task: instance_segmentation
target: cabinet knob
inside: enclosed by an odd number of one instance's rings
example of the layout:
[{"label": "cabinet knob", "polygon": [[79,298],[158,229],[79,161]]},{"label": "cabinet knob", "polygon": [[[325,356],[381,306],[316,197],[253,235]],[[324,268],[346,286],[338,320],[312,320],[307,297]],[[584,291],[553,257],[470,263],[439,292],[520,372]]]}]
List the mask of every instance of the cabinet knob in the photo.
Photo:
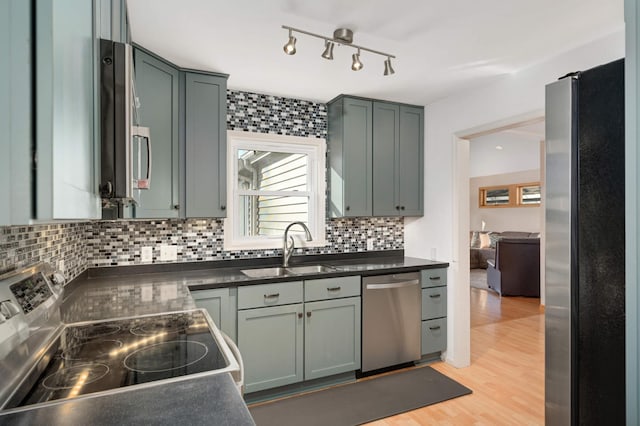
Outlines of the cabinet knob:
[{"label": "cabinet knob", "polygon": [[178,210],[180,209],[180,205],[179,204],[175,204],[173,207],[174,210]]},{"label": "cabinet knob", "polygon": [[311,311],[307,312],[306,314],[308,318],[311,317],[312,314]]},{"label": "cabinet knob", "polygon": [[303,314],[302,313],[298,313],[298,318],[303,318]]},{"label": "cabinet knob", "polygon": [[399,206],[395,206],[396,210],[400,210],[400,206],[398,205]]},{"label": "cabinet knob", "polygon": [[350,206],[346,206],[346,211],[349,211],[350,210]]},{"label": "cabinet knob", "polygon": [[405,206],[401,206],[401,210],[405,210]]},{"label": "cabinet knob", "polygon": [[226,205],[221,205],[220,209],[221,207],[221,210],[226,210]]}]

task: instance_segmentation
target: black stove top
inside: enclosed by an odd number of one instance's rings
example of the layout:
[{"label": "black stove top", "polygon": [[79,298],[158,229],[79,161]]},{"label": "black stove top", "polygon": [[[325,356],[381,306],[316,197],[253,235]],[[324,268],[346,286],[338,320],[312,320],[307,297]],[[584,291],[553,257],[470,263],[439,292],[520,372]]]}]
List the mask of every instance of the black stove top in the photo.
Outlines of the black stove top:
[{"label": "black stove top", "polygon": [[10,408],[57,400],[144,383],[210,371],[227,367],[228,363],[216,344],[202,311],[191,311],[140,318],[99,322],[84,325],[68,326],[54,344],[51,360],[26,396],[4,408]]}]

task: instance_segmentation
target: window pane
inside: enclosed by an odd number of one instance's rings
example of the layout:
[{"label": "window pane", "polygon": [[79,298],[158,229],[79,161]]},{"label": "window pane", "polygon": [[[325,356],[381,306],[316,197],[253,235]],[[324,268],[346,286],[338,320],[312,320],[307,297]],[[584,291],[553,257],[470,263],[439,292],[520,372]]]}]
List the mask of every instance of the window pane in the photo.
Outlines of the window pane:
[{"label": "window pane", "polygon": [[520,203],[529,205],[534,204],[541,204],[541,190],[539,184],[534,186],[530,186],[520,187]]},{"label": "window pane", "polygon": [[[308,225],[309,219],[309,202],[308,197],[290,196],[275,197],[253,196],[239,196],[238,209],[240,215],[239,222],[239,233],[241,237],[254,236],[272,236],[270,235],[282,236],[287,225],[295,221],[301,221]],[[292,228],[291,232],[302,232],[304,231]]]},{"label": "window pane", "polygon": [[307,191],[308,181],[307,175],[308,159],[306,154],[249,150],[238,149],[238,183],[240,189],[249,190],[290,191]]},{"label": "window pane", "polygon": [[500,189],[485,190],[485,205],[502,205],[509,204],[509,188],[498,188]]}]

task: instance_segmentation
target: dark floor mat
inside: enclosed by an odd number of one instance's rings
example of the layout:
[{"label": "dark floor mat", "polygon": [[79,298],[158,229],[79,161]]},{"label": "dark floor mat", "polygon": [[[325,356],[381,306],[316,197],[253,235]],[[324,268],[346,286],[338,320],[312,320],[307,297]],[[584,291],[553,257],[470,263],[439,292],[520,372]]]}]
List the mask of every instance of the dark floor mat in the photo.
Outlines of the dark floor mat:
[{"label": "dark floor mat", "polygon": [[285,426],[289,425],[322,426],[356,425],[387,417],[471,393],[471,390],[431,368],[427,366],[332,388],[256,406],[250,407],[250,412],[258,426]]}]

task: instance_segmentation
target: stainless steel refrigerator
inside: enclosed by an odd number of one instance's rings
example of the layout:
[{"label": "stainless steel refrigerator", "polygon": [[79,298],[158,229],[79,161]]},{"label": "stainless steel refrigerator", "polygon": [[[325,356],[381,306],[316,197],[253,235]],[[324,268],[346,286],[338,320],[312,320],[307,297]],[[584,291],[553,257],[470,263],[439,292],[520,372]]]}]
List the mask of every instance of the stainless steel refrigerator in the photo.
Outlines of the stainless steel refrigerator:
[{"label": "stainless steel refrigerator", "polygon": [[568,75],[546,86],[546,227],[545,386],[545,416],[547,425],[580,425],[625,424],[625,336],[624,211],[624,59],[588,70]]}]

